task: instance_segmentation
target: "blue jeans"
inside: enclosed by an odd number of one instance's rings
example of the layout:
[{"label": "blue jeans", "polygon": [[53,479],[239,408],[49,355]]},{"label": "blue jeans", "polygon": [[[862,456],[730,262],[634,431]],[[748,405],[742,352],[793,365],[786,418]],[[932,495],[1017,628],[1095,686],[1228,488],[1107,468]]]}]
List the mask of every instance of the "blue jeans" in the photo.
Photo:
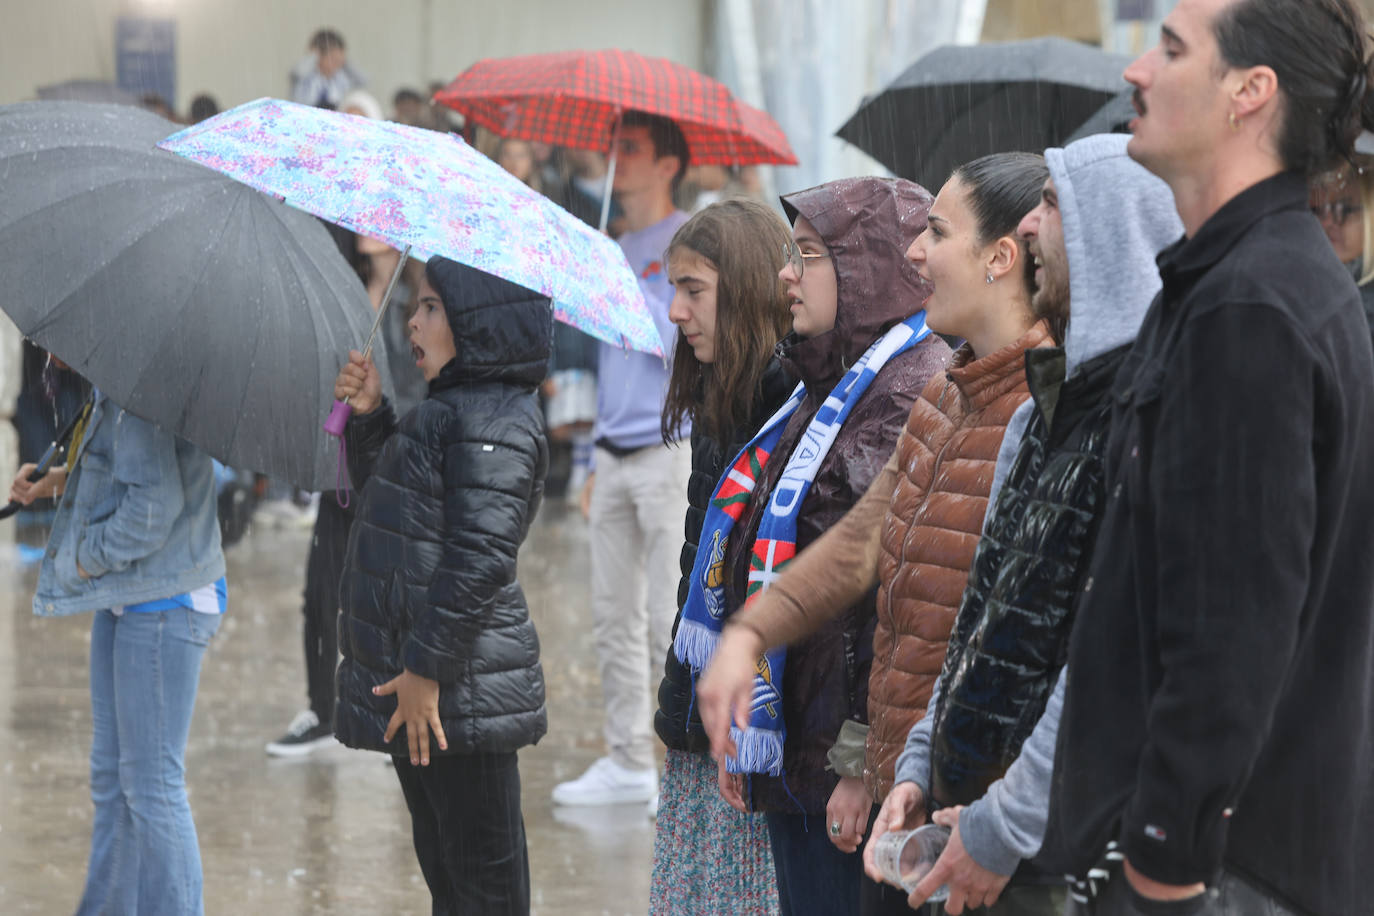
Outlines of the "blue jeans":
[{"label": "blue jeans", "polygon": [[803,916],[807,914],[853,913],[859,909],[861,879],[863,875],[861,852],[843,853],[828,838],[825,815],[804,815],[769,812],[766,816],[774,860],[782,916]]},{"label": "blue jeans", "polygon": [[90,858],[79,914],[198,914],[202,912],[202,873],[196,833],[186,793],[184,755],[203,655],[222,618],[177,608],[161,612],[132,612],[117,616],[108,610],[96,611],[92,630],[90,672],[93,733],[90,782],[94,813]]}]

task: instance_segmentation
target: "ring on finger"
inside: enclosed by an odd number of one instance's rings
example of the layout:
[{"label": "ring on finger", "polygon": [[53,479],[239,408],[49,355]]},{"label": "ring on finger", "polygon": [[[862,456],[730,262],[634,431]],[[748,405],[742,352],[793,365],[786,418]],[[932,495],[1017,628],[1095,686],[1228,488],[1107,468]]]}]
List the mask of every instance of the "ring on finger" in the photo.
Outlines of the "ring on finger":
[{"label": "ring on finger", "polygon": [[841,825],[839,821],[833,821],[830,825],[829,829],[832,836],[839,836],[841,832]]}]

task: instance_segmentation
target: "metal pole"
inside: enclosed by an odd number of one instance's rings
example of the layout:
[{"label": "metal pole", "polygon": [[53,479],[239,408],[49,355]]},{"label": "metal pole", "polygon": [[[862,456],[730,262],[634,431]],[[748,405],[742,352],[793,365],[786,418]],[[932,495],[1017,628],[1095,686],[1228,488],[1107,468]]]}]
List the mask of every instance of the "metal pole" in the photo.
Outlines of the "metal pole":
[{"label": "metal pole", "polygon": [[611,145],[611,149],[603,194],[602,208],[599,223],[599,229],[602,233],[606,232],[608,222],[618,149],[621,126],[620,110],[617,110]]},{"label": "metal pole", "polygon": [[409,257],[412,246],[408,245],[401,251],[401,256],[390,280],[383,299],[378,308],[376,316],[363,351],[363,356],[365,360],[370,356],[377,332],[390,304],[393,293]]}]

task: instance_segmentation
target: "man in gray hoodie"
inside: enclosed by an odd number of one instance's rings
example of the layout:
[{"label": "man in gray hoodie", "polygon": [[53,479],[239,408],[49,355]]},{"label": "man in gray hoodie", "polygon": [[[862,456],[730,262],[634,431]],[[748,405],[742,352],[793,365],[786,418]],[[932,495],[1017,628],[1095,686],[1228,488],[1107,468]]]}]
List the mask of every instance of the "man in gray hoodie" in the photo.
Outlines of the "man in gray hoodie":
[{"label": "man in gray hoodie", "polygon": [[[1110,386],[1160,285],[1154,257],[1183,232],[1168,187],[1126,155],[1127,136],[1103,134],[1045,153],[1050,172],[1041,204],[1020,225],[1036,263],[1037,290],[1031,307],[1048,322],[1061,347],[1028,352],[1027,369],[1032,397],[1015,413],[1004,438],[983,532],[943,668],[925,717],[913,729],[896,769],[897,782],[876,820],[865,858],[871,876],[879,878],[870,849],[881,833],[924,823],[927,814],[953,831],[946,851],[908,899],[916,907],[940,886],[949,885],[948,913],[985,905],[994,913],[1057,913],[1063,901],[1063,880],[1034,866],[1048,815],[1051,771],[1064,688],[1064,666],[1075,595],[1089,558],[1105,493],[1103,454],[1110,413]],[[1008,884],[1019,891],[997,904]]]}]

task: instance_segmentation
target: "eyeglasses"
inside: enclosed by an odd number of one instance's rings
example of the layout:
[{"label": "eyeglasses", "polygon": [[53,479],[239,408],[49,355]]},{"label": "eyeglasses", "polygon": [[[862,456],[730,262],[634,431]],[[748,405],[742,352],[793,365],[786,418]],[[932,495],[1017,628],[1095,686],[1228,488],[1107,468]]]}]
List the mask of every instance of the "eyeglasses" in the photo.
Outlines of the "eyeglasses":
[{"label": "eyeglasses", "polygon": [[1346,201],[1333,201],[1311,205],[1310,210],[1321,221],[1329,220],[1338,226],[1343,226],[1352,215],[1363,211],[1363,205]]},{"label": "eyeglasses", "polygon": [[785,262],[791,265],[799,281],[804,274],[806,261],[830,257],[830,253],[803,253],[793,241],[786,241],[782,247],[782,252]]}]

